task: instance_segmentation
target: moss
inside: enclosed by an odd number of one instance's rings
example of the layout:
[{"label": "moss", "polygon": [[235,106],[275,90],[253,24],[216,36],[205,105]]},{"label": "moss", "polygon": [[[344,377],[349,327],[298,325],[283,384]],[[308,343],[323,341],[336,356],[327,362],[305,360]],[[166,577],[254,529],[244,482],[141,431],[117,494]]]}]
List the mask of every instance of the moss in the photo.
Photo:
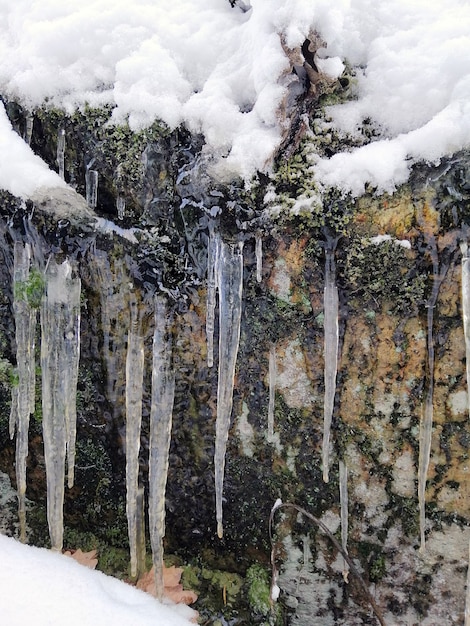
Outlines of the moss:
[{"label": "moss", "polygon": [[33,267],[30,271],[27,281],[16,281],[14,284],[14,296],[16,300],[24,301],[28,303],[31,308],[39,308],[45,288],[45,279],[43,273],[39,270]]},{"label": "moss", "polygon": [[248,600],[253,613],[266,616],[270,613],[271,607],[270,584],[270,578],[266,570],[261,566],[257,564],[253,564],[247,571],[246,578],[248,589]]},{"label": "moss", "polygon": [[360,302],[359,306],[368,310],[370,316],[372,311],[386,303],[391,313],[399,316],[416,314],[419,308],[423,306],[426,298],[427,276],[424,271],[419,271],[414,255],[409,253],[406,249],[392,241],[386,241],[380,244],[375,244],[361,238],[356,238],[351,240],[346,249],[346,259],[341,271],[341,277],[349,292],[350,299]]}]

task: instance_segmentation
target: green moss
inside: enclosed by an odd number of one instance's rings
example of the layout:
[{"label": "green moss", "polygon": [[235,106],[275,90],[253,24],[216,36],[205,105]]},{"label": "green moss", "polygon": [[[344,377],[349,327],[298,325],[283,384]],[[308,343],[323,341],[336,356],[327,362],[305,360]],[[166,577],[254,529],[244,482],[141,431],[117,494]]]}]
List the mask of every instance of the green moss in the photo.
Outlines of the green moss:
[{"label": "green moss", "polygon": [[424,304],[426,296],[427,278],[426,273],[418,271],[415,257],[404,248],[391,240],[379,244],[375,244],[361,238],[351,239],[346,249],[346,261],[341,270],[345,284],[350,292],[351,299],[360,302],[361,308],[367,308],[369,316],[374,309],[386,303],[392,314],[401,315],[413,315]]},{"label": "green moss", "polygon": [[251,608],[254,613],[259,615],[266,616],[270,613],[271,608],[270,585],[270,578],[266,570],[260,565],[254,563],[247,571],[246,578],[248,589],[248,600]]},{"label": "green moss", "polygon": [[24,301],[28,303],[31,308],[39,308],[45,288],[45,279],[43,273],[39,270],[33,267],[30,271],[27,281],[16,281],[14,284],[14,296],[16,300]]}]

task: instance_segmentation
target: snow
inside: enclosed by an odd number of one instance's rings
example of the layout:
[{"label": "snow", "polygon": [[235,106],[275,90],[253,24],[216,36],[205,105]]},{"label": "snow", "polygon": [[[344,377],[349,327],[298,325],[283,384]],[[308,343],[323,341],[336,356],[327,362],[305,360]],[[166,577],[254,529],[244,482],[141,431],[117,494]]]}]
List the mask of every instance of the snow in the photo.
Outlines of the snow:
[{"label": "snow", "polygon": [[[132,0],[62,0],[0,0],[0,94],[18,100],[30,111],[46,102],[70,112],[86,103],[95,106],[111,103],[115,122],[128,122],[133,129],[144,127],[160,117],[171,129],[182,123],[205,136],[208,159],[219,177],[241,176],[248,181],[257,169],[268,171],[284,130],[280,108],[287,91],[283,81],[292,69],[280,41],[297,50],[313,30],[320,33],[326,46],[317,52],[318,67],[329,76],[338,77],[345,67],[355,67],[351,101],[328,107],[324,122],[342,134],[358,136],[364,119],[369,119],[376,130],[374,143],[318,160],[313,167],[313,176],[322,187],[333,186],[360,196],[368,182],[379,191],[390,191],[408,178],[411,165],[423,159],[432,163],[470,145],[470,3],[459,0],[379,0],[254,0],[232,8],[227,0]],[[1,108],[0,113],[0,187],[29,198],[36,188],[51,184],[51,173],[16,140]]]},{"label": "snow", "polygon": [[0,587],[2,591],[2,600],[0,610],[0,623],[10,626],[23,626],[30,623],[39,626],[87,626],[162,626],[190,626],[192,609],[183,605],[163,605],[149,595],[125,583],[79,564],[69,557],[41,548],[26,546],[13,539],[0,534],[0,558],[2,565],[0,572]]}]

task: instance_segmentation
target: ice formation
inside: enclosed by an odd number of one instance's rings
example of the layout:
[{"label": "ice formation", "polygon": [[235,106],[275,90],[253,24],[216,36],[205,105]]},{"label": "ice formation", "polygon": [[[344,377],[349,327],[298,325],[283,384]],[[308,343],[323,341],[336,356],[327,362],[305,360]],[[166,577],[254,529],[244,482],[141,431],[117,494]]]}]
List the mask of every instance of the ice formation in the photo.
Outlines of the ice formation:
[{"label": "ice formation", "polygon": [[33,114],[29,113],[26,115],[25,126],[25,136],[24,138],[26,143],[29,145],[31,144],[32,134],[33,132],[34,118]]},{"label": "ice formation", "polygon": [[12,387],[12,399],[10,419],[10,435],[12,439],[16,428],[17,435],[16,448],[16,470],[18,501],[18,510],[20,525],[20,537],[23,542],[26,538],[26,512],[25,503],[26,481],[26,460],[28,453],[28,437],[30,414],[34,412],[35,400],[35,343],[37,312],[37,308],[28,296],[28,287],[32,257],[31,245],[18,242],[14,246],[14,271],[13,279],[14,301],[13,305],[15,325],[17,371],[18,377],[18,385]]},{"label": "ice formation", "polygon": [[[340,460],[339,463],[339,482],[340,504],[341,532],[341,541],[343,549],[347,554],[348,528],[348,472],[346,464]],[[343,576],[347,582],[347,579],[349,568],[347,562],[343,558]]]},{"label": "ice formation", "polygon": [[262,282],[262,275],[263,253],[262,238],[260,234],[256,234],[255,239],[255,245],[256,267],[256,278],[258,283]]},{"label": "ice formation", "polygon": [[86,187],[86,201],[89,207],[93,209],[97,207],[98,187],[98,172],[90,167],[88,167],[86,171],[85,179]]},{"label": "ice formation", "polygon": [[168,469],[172,422],[172,415],[174,399],[175,376],[172,364],[172,345],[170,339],[170,330],[171,320],[168,314],[165,300],[157,295],[155,302],[155,326],[153,340],[152,393],[150,420],[149,465],[149,515],[150,535],[155,575],[156,597],[161,600],[163,593],[163,539],[165,532],[165,497]]},{"label": "ice formation", "polygon": [[125,198],[120,194],[118,194],[116,198],[116,209],[118,217],[118,219],[122,219],[124,218],[126,205]]},{"label": "ice formation", "polygon": [[226,446],[230,425],[232,407],[235,370],[239,345],[242,306],[243,268],[243,243],[228,243],[221,241],[218,265],[219,317],[219,359],[217,405],[216,436],[214,461],[215,469],[216,508],[217,534],[221,539],[223,535],[222,504]]},{"label": "ice formation", "polygon": [[211,225],[209,233],[208,248],[207,279],[207,300],[206,323],[207,359],[208,368],[213,366],[214,339],[215,315],[218,267],[218,263],[220,247],[220,235],[214,231],[213,225]]},{"label": "ice formation", "polygon": [[329,481],[329,453],[331,424],[334,406],[338,360],[339,331],[338,322],[338,290],[336,284],[335,252],[336,244],[328,241],[325,251],[325,274],[324,297],[324,383],[325,387],[324,396],[324,428],[322,448],[323,474],[324,483]]},{"label": "ice formation", "polygon": [[436,241],[431,235],[428,247],[432,263],[432,277],[433,281],[431,294],[427,304],[427,371],[426,394],[422,418],[420,422],[419,439],[418,482],[418,497],[420,528],[420,551],[423,552],[425,548],[425,504],[426,484],[431,452],[431,447],[433,420],[434,369],[435,354],[433,330],[434,318],[434,312],[441,284],[447,270],[446,266],[439,268],[439,260]]},{"label": "ice formation", "polygon": [[68,459],[68,485],[72,487],[74,470],[76,425],[76,394],[78,373],[80,335],[80,278],[72,278],[72,267],[67,260],[59,265],[52,256],[48,262],[45,273],[45,290],[41,310],[41,350],[43,433],[47,481],[47,513],[52,549],[62,550],[63,532],[63,514],[65,463],[66,454]]},{"label": "ice formation", "polygon": [[131,303],[131,322],[128,334],[128,342],[126,362],[126,486],[127,490],[126,501],[131,567],[131,577],[137,577],[137,540],[138,534],[137,511],[137,500],[139,485],[139,460],[142,412],[143,379],[144,373],[144,339],[141,331],[137,304],[134,299]]},{"label": "ice formation", "polygon": [[270,348],[269,357],[269,371],[268,375],[269,381],[269,393],[268,416],[268,439],[271,439],[274,435],[274,418],[275,396],[277,372],[276,361],[276,351],[274,343]]},{"label": "ice formation", "polygon": [[66,140],[65,133],[65,129],[60,129],[58,133],[57,142],[57,146],[56,157],[58,168],[58,173],[61,178],[65,180],[65,138]]},{"label": "ice formation", "polygon": [[462,295],[461,293],[462,308],[463,326],[465,339],[466,353],[466,364],[467,390],[469,409],[470,413],[470,258],[468,255],[468,246],[467,242],[462,242],[460,246],[462,255],[461,268],[461,283]]}]

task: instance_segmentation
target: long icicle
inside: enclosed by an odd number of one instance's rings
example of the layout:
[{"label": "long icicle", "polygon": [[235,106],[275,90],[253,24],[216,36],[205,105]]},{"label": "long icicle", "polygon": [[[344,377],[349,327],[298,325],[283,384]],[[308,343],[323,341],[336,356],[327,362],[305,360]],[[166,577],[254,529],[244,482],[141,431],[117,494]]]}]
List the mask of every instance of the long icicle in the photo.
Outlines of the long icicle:
[{"label": "long icicle", "polygon": [[[339,463],[339,482],[340,504],[341,534],[342,547],[345,553],[347,553],[348,529],[348,472],[346,464],[340,460]],[[343,572],[342,572],[345,582],[348,582],[349,567],[347,562],[343,557]]]},{"label": "long icicle", "polygon": [[469,413],[470,415],[470,258],[468,255],[468,246],[467,242],[462,242],[460,245],[462,255],[461,266],[461,294],[462,310],[463,326],[466,350],[466,364],[467,390]]},{"label": "long icicle", "polygon": [[138,539],[137,516],[137,504],[139,483],[139,459],[142,413],[143,378],[144,372],[144,339],[141,332],[139,321],[139,315],[135,298],[131,302],[131,321],[128,333],[128,342],[126,362],[126,505],[130,552],[131,577],[136,578],[138,566]]},{"label": "long icicle", "polygon": [[217,404],[216,437],[214,462],[215,468],[216,511],[217,533],[220,539],[223,535],[223,507],[222,503],[226,448],[232,411],[235,370],[239,345],[242,304],[243,270],[243,243],[233,244],[221,242],[218,266],[219,314],[219,362]]},{"label": "long icicle", "polygon": [[67,260],[59,266],[52,257],[48,263],[45,274],[46,288],[41,310],[41,347],[43,434],[47,481],[47,513],[52,549],[60,552],[63,541],[63,515],[65,468],[65,462],[67,451],[69,464],[69,484],[73,484],[73,464],[75,455],[76,409],[76,385],[78,370],[79,349],[80,281],[72,278],[72,268]]},{"label": "long icicle", "polygon": [[10,436],[13,437],[16,425],[17,434],[15,462],[18,499],[18,512],[20,527],[20,541],[26,542],[26,461],[28,453],[28,437],[30,414],[34,412],[35,398],[35,344],[37,309],[28,296],[27,286],[30,279],[30,267],[32,254],[30,245],[17,242],[14,246],[14,270],[13,283],[14,299],[13,306],[16,332],[18,385],[12,388],[12,401],[10,419]]},{"label": "long icicle", "polygon": [[425,505],[426,485],[431,453],[433,418],[434,370],[435,355],[433,330],[434,318],[434,310],[436,305],[440,287],[448,268],[448,263],[444,264],[439,269],[439,260],[437,246],[434,235],[428,234],[428,248],[432,263],[433,279],[431,295],[427,303],[427,376],[426,393],[419,433],[418,485],[418,498],[420,529],[420,553],[425,551]]},{"label": "long icicle", "polygon": [[324,396],[324,427],[322,448],[323,478],[324,482],[329,482],[329,456],[330,434],[336,388],[336,383],[338,360],[339,330],[338,321],[338,290],[336,284],[336,275],[335,258],[336,240],[333,240],[333,246],[331,241],[327,241],[325,252],[325,274],[324,297],[324,383],[325,387]]},{"label": "long icicle", "polygon": [[213,366],[214,340],[215,314],[216,301],[217,279],[218,272],[217,268],[220,249],[220,235],[214,232],[214,227],[212,223],[209,228],[208,254],[207,273],[207,294],[206,317],[207,364],[209,368]]},{"label": "long icicle", "polygon": [[268,375],[269,381],[269,393],[268,416],[268,440],[272,439],[274,435],[274,419],[275,399],[276,381],[277,377],[276,358],[276,351],[274,343],[270,348],[269,357],[269,371]]},{"label": "long icicle", "polygon": [[169,317],[165,301],[160,295],[155,298],[155,327],[153,341],[152,394],[150,421],[149,488],[149,516],[150,536],[155,577],[156,597],[161,600],[163,596],[164,587],[163,576],[163,540],[165,533],[165,496],[168,470],[172,423],[172,415],[174,400],[175,376],[172,364],[172,344],[170,340],[170,329],[172,321]]},{"label": "long icicle", "polygon": [[262,283],[262,272],[263,256],[263,252],[262,237],[260,233],[255,234],[255,246],[256,268],[256,279],[258,283]]}]

